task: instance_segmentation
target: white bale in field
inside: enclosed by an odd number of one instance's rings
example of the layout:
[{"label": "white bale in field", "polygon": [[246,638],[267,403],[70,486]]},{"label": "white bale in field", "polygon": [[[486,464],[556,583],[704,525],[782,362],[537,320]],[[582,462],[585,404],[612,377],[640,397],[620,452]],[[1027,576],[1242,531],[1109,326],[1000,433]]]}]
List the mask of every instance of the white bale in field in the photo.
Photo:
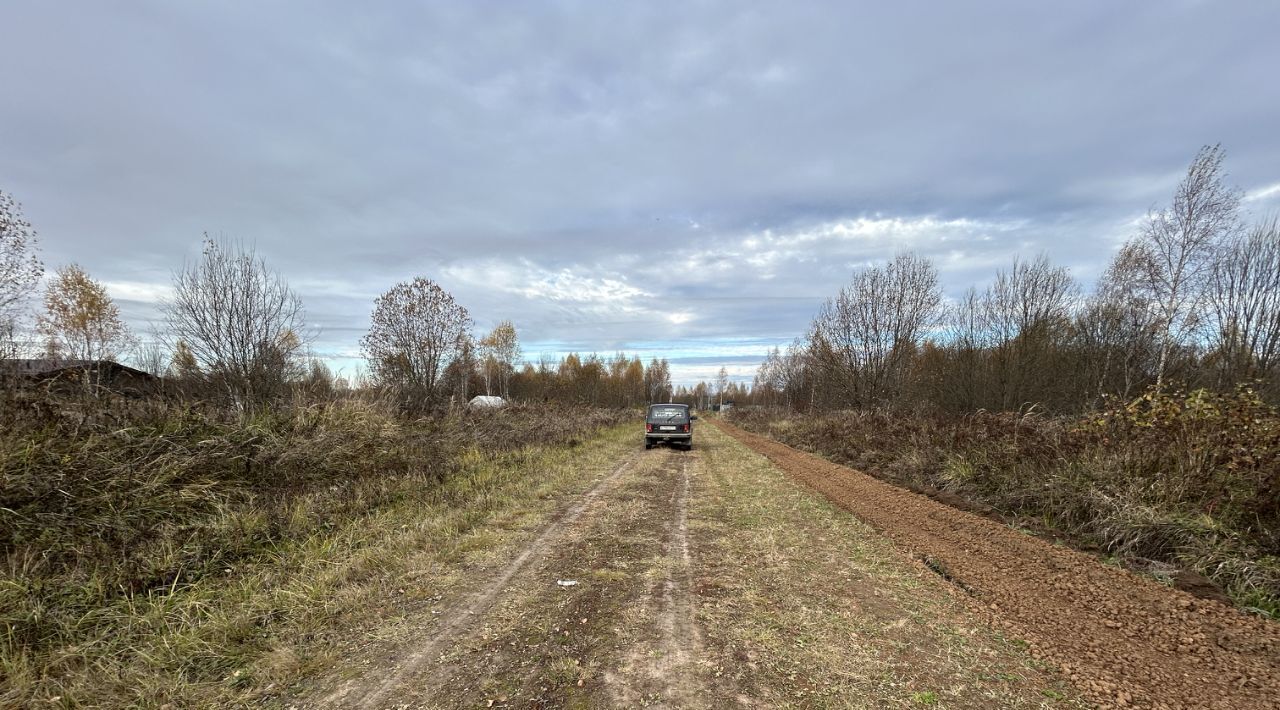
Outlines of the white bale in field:
[{"label": "white bale in field", "polygon": [[469,401],[468,406],[475,408],[501,408],[506,406],[506,402],[501,396],[488,396],[482,395],[475,397]]}]

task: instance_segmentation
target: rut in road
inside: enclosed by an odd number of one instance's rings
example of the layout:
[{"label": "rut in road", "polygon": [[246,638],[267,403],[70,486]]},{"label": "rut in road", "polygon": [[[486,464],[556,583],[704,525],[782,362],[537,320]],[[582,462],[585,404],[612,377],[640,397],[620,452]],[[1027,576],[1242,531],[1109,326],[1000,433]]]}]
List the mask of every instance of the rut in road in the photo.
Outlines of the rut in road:
[{"label": "rut in road", "polygon": [[696,661],[701,642],[696,623],[694,598],[692,593],[693,573],[688,534],[688,513],[690,486],[690,478],[687,459],[681,462],[680,473],[681,480],[673,494],[673,517],[670,539],[670,557],[667,576],[664,582],[661,620],[663,660],[658,672],[665,680],[668,699],[680,704],[687,704],[693,697],[695,673],[686,672]]},{"label": "rut in road", "polygon": [[667,541],[667,558],[664,562],[665,573],[657,601],[656,628],[659,635],[653,649],[644,644],[636,648],[644,653],[633,654],[632,664],[640,665],[646,678],[638,682],[634,679],[618,694],[621,705],[637,702],[635,689],[647,685],[659,687],[662,702],[653,707],[689,707],[698,703],[699,679],[698,667],[701,645],[701,636],[698,629],[693,584],[694,574],[688,529],[688,515],[690,492],[689,456],[681,456],[678,479],[671,491]]},{"label": "rut in road", "polygon": [[496,599],[516,576],[548,552],[568,527],[574,525],[592,503],[606,493],[609,489],[637,459],[636,454],[626,458],[583,495],[581,499],[543,529],[541,533],[479,590],[442,613],[445,622],[438,628],[431,630],[430,637],[423,645],[412,651],[396,669],[374,688],[362,687],[358,681],[350,681],[323,699],[324,705],[365,707],[370,708],[382,706],[389,696],[431,660],[438,657],[443,649],[460,635],[493,604]]}]

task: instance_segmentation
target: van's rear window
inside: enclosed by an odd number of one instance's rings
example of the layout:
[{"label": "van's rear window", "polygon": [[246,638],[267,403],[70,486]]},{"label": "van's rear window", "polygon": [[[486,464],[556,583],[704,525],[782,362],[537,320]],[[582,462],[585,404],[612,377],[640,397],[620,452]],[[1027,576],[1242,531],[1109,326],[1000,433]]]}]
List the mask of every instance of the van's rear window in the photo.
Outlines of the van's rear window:
[{"label": "van's rear window", "polygon": [[683,417],[685,414],[686,410],[682,408],[657,408],[650,410],[650,416],[656,418]]}]

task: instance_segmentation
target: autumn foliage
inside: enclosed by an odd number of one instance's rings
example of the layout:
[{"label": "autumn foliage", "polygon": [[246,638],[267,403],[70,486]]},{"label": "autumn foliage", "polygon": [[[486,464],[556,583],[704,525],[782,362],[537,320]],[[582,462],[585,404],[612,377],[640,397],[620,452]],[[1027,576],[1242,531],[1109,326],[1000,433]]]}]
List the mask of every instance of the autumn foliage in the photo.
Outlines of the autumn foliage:
[{"label": "autumn foliage", "polygon": [[47,338],[48,352],[75,360],[92,361],[117,359],[131,341],[131,335],[120,316],[119,309],[109,296],[104,286],[93,279],[78,265],[73,264],[58,269],[46,290],[43,313],[39,319],[39,329]]}]

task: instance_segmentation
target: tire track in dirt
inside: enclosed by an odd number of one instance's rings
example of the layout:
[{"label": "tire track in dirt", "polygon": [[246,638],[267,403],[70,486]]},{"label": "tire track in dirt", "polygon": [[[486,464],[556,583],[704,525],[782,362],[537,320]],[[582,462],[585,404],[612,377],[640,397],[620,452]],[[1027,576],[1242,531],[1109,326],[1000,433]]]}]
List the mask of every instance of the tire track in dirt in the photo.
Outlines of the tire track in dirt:
[{"label": "tire track in dirt", "polygon": [[700,656],[701,640],[695,617],[695,603],[693,593],[693,571],[688,532],[688,512],[690,492],[690,478],[687,454],[681,461],[679,484],[673,489],[667,564],[661,600],[661,613],[659,618],[660,640],[662,655],[653,670],[659,681],[664,687],[666,698],[677,707],[690,706],[698,694],[696,664]]},{"label": "tire track in dirt", "polygon": [[903,548],[923,557],[931,569],[956,582],[957,594],[965,597],[995,625],[1029,642],[1031,655],[1056,665],[1087,697],[1104,706],[1239,708],[1280,707],[1280,627],[1215,602],[1202,600],[1118,569],[1106,568],[1091,557],[1052,544],[771,440],[714,420],[714,425],[764,456],[788,473],[871,525]]},{"label": "tire track in dirt", "polygon": [[639,453],[632,453],[585,493],[578,501],[550,523],[482,588],[455,603],[441,614],[442,624],[433,630],[428,641],[413,651],[374,689],[362,688],[359,679],[349,681],[321,701],[328,706],[374,708],[382,705],[390,693],[405,683],[410,678],[417,678],[421,669],[434,658],[438,658],[443,647],[452,642],[471,627],[473,620],[481,617],[516,576],[553,549],[567,528],[575,524],[592,503],[606,493],[639,458]]},{"label": "tire track in dirt", "polygon": [[619,655],[603,679],[609,707],[702,708],[704,691],[699,664],[702,646],[701,634],[697,625],[693,586],[694,575],[688,521],[692,483],[691,465],[696,468],[700,461],[698,454],[663,451],[664,459],[656,472],[662,494],[652,501],[650,525],[656,537],[662,540],[661,554],[650,561],[655,577],[632,601],[626,618],[641,622],[633,626],[637,635],[633,643]]}]

